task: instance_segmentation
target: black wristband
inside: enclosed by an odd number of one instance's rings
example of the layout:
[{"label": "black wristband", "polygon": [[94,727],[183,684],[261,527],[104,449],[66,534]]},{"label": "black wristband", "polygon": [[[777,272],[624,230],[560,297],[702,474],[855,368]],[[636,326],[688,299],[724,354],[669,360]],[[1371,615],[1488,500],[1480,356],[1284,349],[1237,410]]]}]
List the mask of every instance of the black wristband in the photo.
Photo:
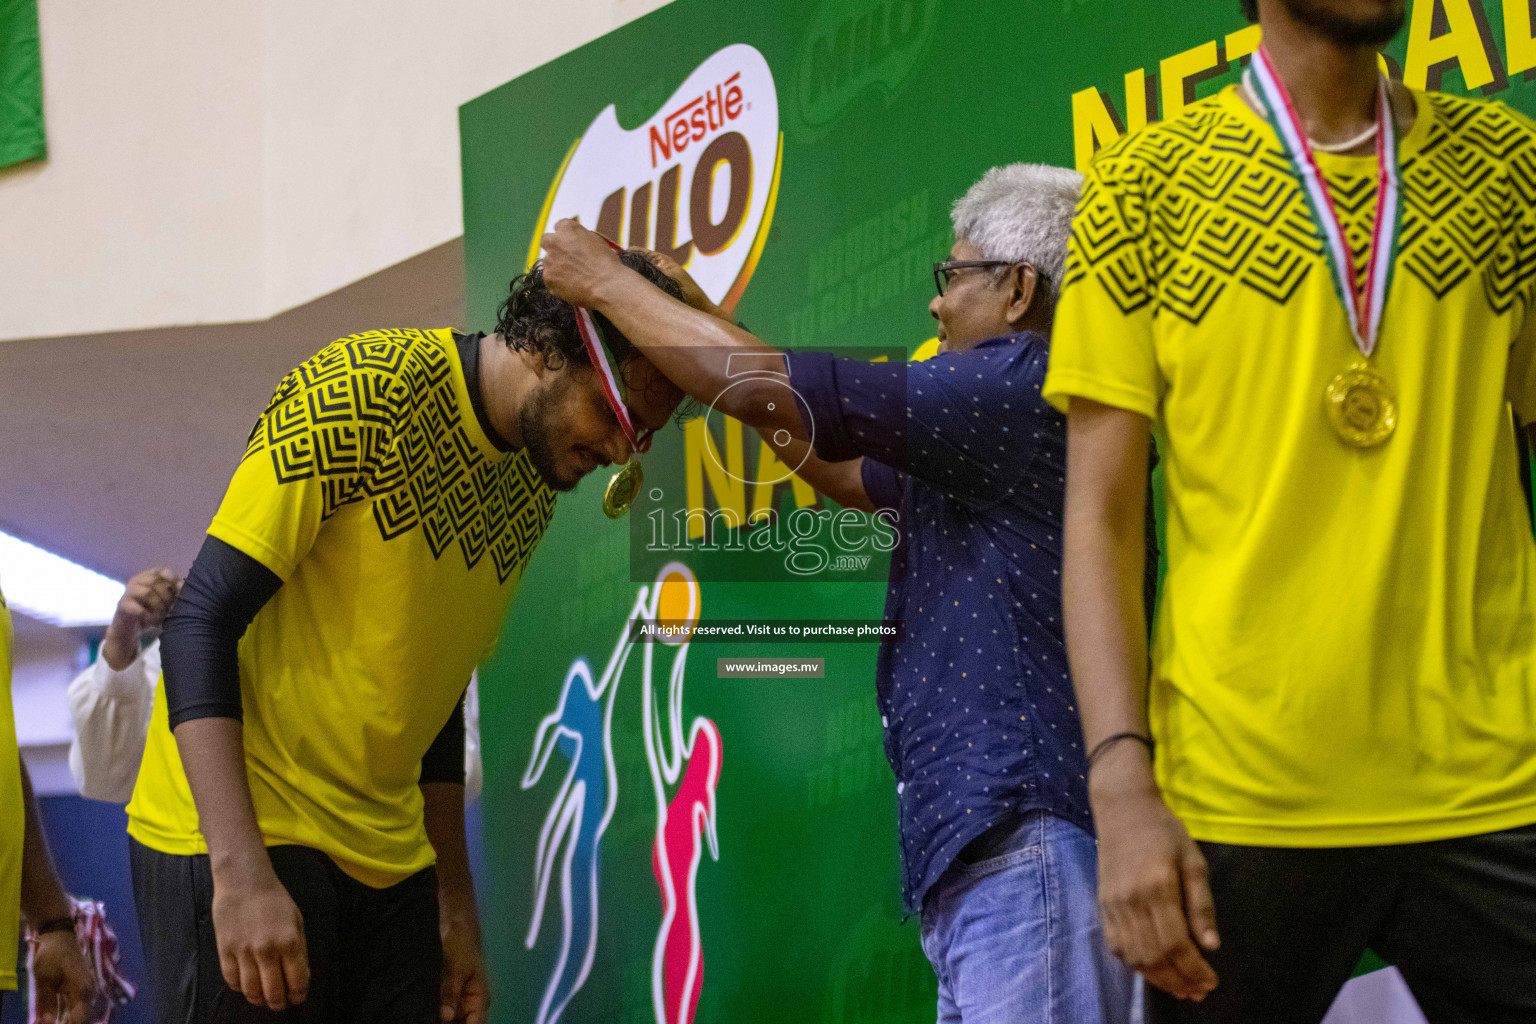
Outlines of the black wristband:
[{"label": "black wristband", "polygon": [[30,929],[33,935],[39,936],[53,932],[66,931],[73,933],[75,929],[75,921],[72,915],[67,917],[61,917],[43,923]]},{"label": "black wristband", "polygon": [[1105,751],[1120,741],[1131,740],[1144,744],[1150,755],[1155,749],[1155,745],[1152,739],[1139,733],[1133,732],[1122,732],[1111,736],[1099,742],[1088,755],[1088,766],[1090,770]]}]

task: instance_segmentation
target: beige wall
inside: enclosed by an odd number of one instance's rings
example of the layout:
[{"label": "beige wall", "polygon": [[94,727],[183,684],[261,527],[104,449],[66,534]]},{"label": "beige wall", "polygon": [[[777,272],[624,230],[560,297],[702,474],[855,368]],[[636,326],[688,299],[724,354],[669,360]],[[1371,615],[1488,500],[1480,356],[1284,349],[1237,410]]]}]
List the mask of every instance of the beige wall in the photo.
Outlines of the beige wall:
[{"label": "beige wall", "polygon": [[49,160],[0,175],[0,340],[264,318],[320,296],[462,234],[457,105],[667,2],[663,0],[372,0],[224,0],[216,4],[171,0],[129,5],[49,0],[39,5]]},{"label": "beige wall", "polygon": [[38,5],[44,64],[45,115],[50,157],[44,162],[0,173],[0,339],[260,316],[261,216],[261,12],[258,0],[159,0],[145,4],[108,4],[80,0],[46,0]]}]

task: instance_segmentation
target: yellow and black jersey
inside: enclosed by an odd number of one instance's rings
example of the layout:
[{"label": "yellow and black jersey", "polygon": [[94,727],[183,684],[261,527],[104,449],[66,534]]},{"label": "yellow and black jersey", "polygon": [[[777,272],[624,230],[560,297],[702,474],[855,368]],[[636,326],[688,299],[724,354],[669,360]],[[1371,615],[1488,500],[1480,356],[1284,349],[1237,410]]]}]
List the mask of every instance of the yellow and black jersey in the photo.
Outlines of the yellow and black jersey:
[{"label": "yellow and black jersey", "polygon": [[[284,582],[251,623],[237,649],[248,774],[260,826],[268,845],[293,843],[323,850],[351,875],[375,887],[394,883],[432,863],[417,783],[421,759],[452,711],[474,667],[491,646],[525,566],[551,518],[555,497],[523,452],[498,449],[478,419],[451,331],[390,330],[355,335],[335,342],[284,378],[256,427],[208,534],[254,558]],[[182,855],[206,850],[168,722],[162,679],[141,774],[129,810],[131,835],[153,849]]]},{"label": "yellow and black jersey", "polygon": [[[1396,396],[1397,432],[1377,448],[1353,448],[1332,431],[1323,400],[1329,382],[1361,359],[1298,176],[1273,128],[1230,89],[1106,148],[1091,165],[1074,226],[1045,395],[1063,409],[1076,397],[1135,411],[1152,420],[1167,477],[1168,570],[1156,629],[1150,706],[1159,780],[1171,805],[1198,839],[1261,846],[1337,846],[1416,842],[1536,823],[1536,548],[1519,478],[1509,403],[1529,422],[1536,411],[1536,128],[1505,105],[1415,92],[1416,121],[1400,144],[1403,203],[1399,241],[1373,366]],[[1318,153],[1317,158],[1362,270],[1376,214],[1377,159]]]}]

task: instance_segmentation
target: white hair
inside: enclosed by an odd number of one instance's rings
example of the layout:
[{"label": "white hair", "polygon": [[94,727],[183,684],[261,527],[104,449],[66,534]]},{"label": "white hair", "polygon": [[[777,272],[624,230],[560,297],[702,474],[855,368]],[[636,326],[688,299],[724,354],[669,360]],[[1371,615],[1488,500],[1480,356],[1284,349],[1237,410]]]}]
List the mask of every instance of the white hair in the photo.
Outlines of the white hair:
[{"label": "white hair", "polygon": [[956,237],[977,247],[985,259],[1029,264],[1048,279],[1051,305],[1058,296],[1064,272],[1071,221],[1082,188],[1083,176],[1075,171],[1050,165],[1017,163],[992,168],[961,198],[954,203],[951,214]]}]

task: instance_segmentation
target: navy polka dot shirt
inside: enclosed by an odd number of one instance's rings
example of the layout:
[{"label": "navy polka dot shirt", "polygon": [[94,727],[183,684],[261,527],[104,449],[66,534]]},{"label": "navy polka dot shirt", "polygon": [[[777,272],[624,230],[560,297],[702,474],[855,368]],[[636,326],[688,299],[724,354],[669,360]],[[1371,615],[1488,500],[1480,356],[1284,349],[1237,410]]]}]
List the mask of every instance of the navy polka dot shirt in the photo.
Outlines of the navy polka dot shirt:
[{"label": "navy polka dot shirt", "polygon": [[901,542],[893,555],[885,616],[907,622],[905,642],[884,644],[877,660],[877,701],[885,731],[886,754],[897,778],[905,906],[919,912],[924,895],[965,845],[1009,814],[1041,808],[1091,830],[1083,740],[1064,646],[1060,584],[1066,455],[1065,418],[1040,397],[1049,355],[1045,336],[1026,333],[992,339],[972,349],[910,364],[867,363],[818,353],[788,353],[791,384],[811,408],[817,454],[831,462],[863,457],[863,484],[877,508],[899,509]]}]

